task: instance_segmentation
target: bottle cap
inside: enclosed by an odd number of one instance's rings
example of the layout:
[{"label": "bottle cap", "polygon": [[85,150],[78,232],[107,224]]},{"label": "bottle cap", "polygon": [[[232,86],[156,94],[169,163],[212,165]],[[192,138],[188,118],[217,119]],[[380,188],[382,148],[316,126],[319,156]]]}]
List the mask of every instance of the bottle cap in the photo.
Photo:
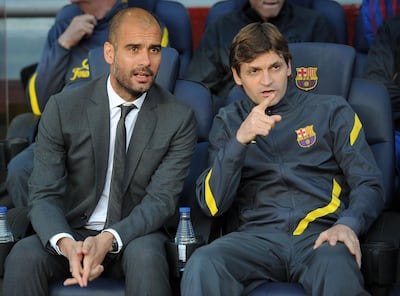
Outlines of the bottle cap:
[{"label": "bottle cap", "polygon": [[190,207],[180,207],[179,212],[182,213],[190,213]]},{"label": "bottle cap", "polygon": [[6,213],[7,211],[7,207],[3,206],[1,206],[0,209],[0,213]]}]

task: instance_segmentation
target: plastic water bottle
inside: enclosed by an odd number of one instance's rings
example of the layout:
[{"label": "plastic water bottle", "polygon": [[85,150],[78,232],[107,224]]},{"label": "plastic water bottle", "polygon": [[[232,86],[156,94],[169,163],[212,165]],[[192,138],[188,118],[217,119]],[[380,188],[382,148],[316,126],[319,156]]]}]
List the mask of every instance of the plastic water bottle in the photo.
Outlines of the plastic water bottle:
[{"label": "plastic water bottle", "polygon": [[9,226],[7,218],[7,207],[0,207],[0,243],[10,243],[14,242],[13,234],[12,233]]},{"label": "plastic water bottle", "polygon": [[180,218],[175,238],[175,243],[178,247],[178,257],[179,263],[178,263],[180,272],[183,272],[187,259],[187,249],[188,245],[194,244],[197,242],[196,238],[191,221],[190,214],[190,207],[181,207],[179,210],[180,214]]}]

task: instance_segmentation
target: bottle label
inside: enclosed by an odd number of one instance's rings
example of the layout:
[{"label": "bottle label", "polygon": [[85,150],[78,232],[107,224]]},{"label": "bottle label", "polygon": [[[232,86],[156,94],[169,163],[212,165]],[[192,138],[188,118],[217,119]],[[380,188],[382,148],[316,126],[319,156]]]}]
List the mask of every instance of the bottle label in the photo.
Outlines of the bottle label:
[{"label": "bottle label", "polygon": [[178,257],[180,261],[185,262],[186,262],[186,245],[179,244],[178,247]]}]

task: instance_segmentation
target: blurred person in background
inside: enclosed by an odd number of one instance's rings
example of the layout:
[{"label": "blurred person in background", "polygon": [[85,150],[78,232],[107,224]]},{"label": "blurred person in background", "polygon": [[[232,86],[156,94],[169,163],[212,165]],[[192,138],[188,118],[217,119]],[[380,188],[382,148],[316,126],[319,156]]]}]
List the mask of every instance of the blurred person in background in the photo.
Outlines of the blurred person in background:
[{"label": "blurred person in background", "polygon": [[240,29],[250,23],[257,22],[268,22],[273,24],[278,27],[289,43],[300,42],[336,42],[335,34],[333,29],[325,18],[316,11],[300,6],[289,3],[284,0],[269,1],[267,0],[236,0],[244,3],[240,10],[230,12],[220,17],[206,27],[199,45],[195,51],[188,69],[185,76],[186,79],[200,82],[209,87],[214,97],[214,108],[216,112],[223,103],[225,98],[235,84],[232,75],[229,64],[229,49],[233,39]]},{"label": "blurred person in background", "polygon": [[395,132],[395,134],[396,167],[399,173],[400,169],[400,16],[396,16],[391,18],[390,18],[380,26],[371,44],[364,66],[364,70],[363,77],[370,80],[375,81],[384,85],[388,91],[391,100],[392,108],[392,116]]}]

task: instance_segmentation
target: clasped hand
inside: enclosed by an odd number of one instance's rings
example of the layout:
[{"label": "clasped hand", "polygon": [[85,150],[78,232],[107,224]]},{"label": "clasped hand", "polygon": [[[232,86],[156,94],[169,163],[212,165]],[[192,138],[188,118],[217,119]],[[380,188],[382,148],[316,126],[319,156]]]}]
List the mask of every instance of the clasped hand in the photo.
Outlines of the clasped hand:
[{"label": "clasped hand", "polygon": [[83,241],[75,241],[69,238],[64,238],[60,240],[60,250],[69,261],[70,270],[71,274],[71,278],[66,279],[64,282],[64,286],[79,284],[80,287],[86,287],[89,281],[91,281],[100,276],[104,270],[104,268],[102,264],[106,255],[109,251],[113,237],[111,233],[104,232],[94,236],[88,237]]}]

